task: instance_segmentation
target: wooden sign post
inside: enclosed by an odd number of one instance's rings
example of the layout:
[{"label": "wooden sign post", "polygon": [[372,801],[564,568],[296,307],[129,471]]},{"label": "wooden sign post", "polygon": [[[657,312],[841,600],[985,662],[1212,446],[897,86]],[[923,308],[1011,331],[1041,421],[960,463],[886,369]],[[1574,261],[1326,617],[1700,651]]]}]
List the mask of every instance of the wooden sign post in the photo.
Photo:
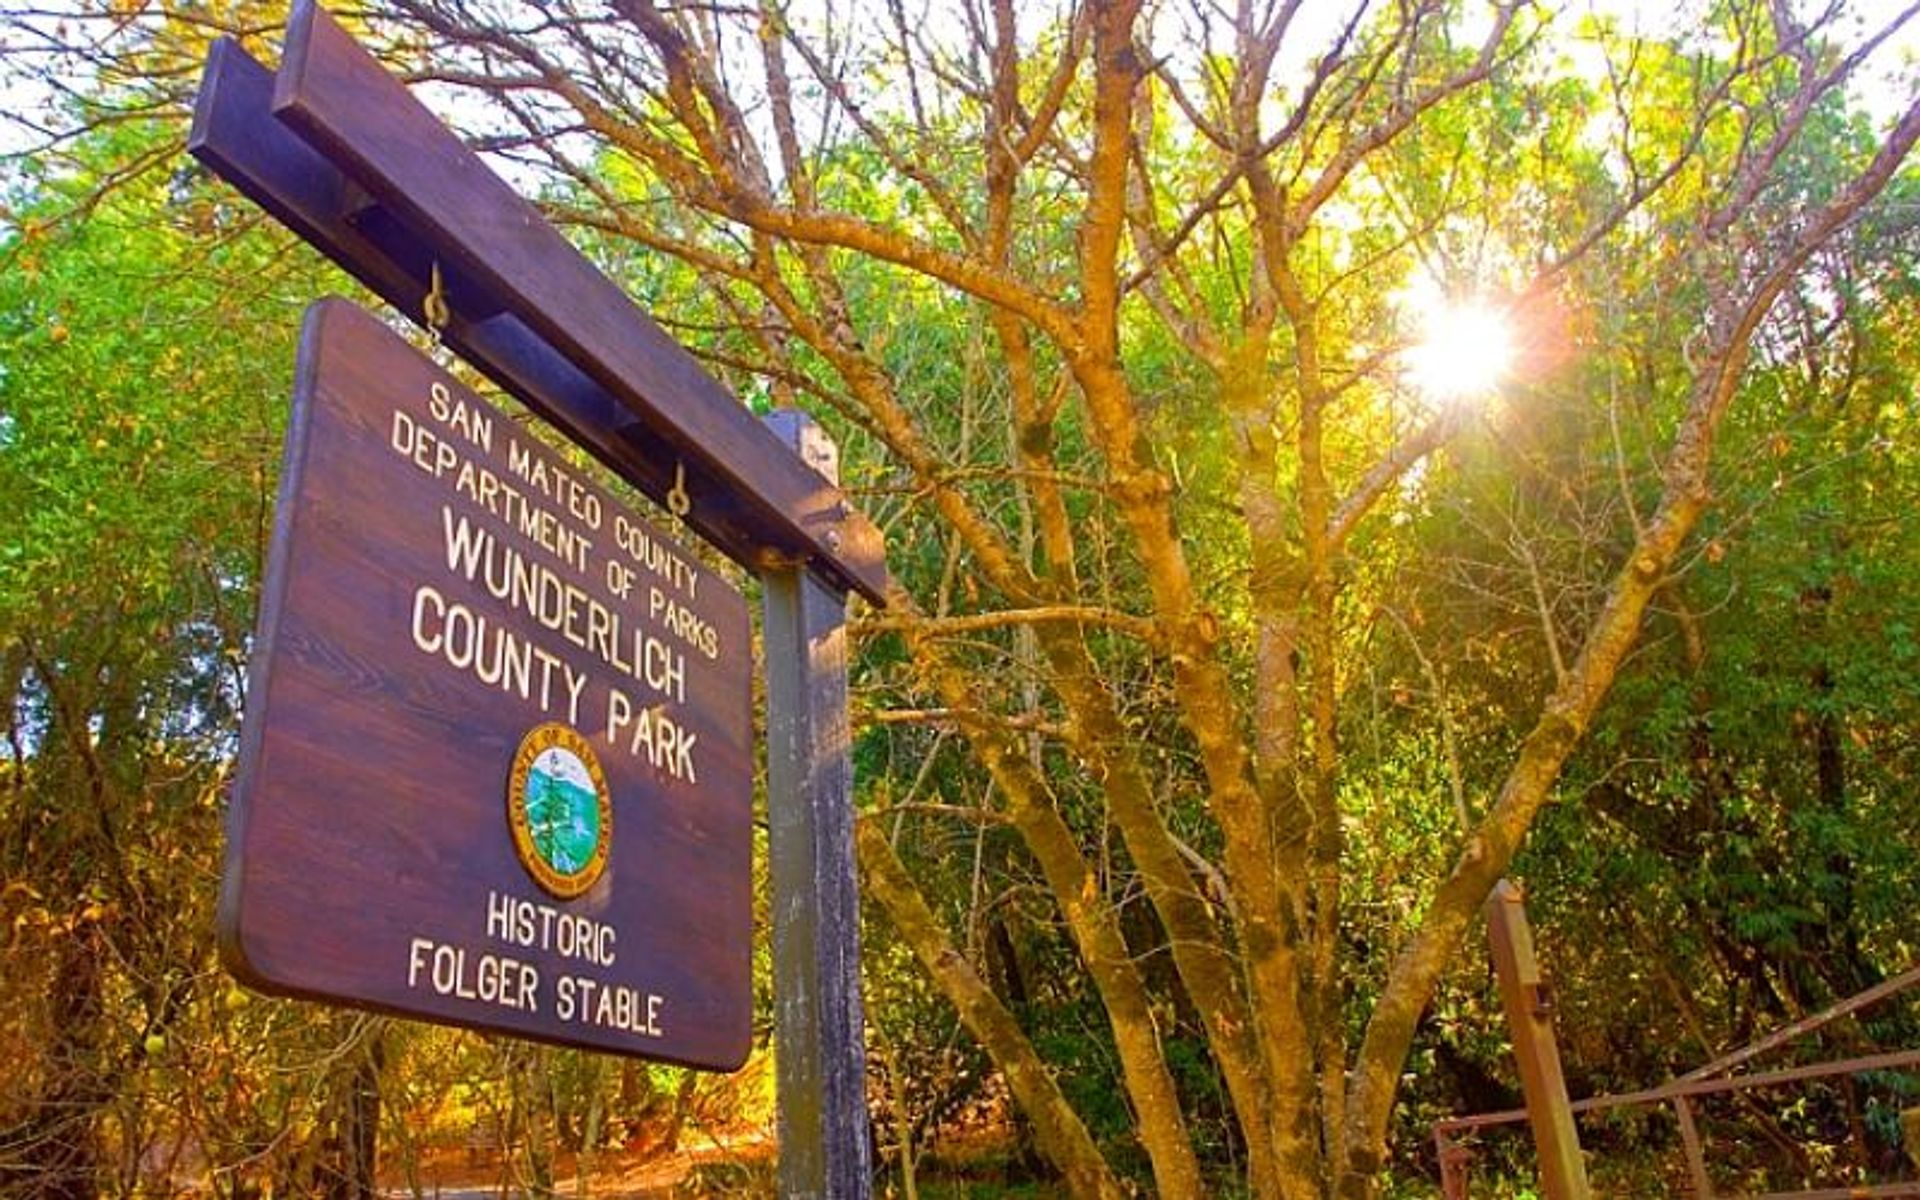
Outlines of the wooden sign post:
[{"label": "wooden sign post", "polygon": [[384,298],[422,323],[437,265],[449,311],[444,343],[626,480],[663,505],[678,490],[686,495],[686,525],[750,570],[798,561],[876,604],[885,604],[888,579],[879,532],[659,327],[310,0],[299,0],[290,18],[283,61],[272,73],[227,38],[212,46],[188,141],[188,151]]},{"label": "wooden sign post", "polygon": [[1489,939],[1500,992],[1522,1080],[1526,1109],[1540,1162],[1541,1184],[1549,1200],[1589,1200],[1591,1193],[1553,1032],[1554,1001],[1538,967],[1521,891],[1504,878],[1496,884],[1486,904]]},{"label": "wooden sign post", "polygon": [[[309,0],[295,4],[278,72],[270,71],[228,39],[213,45],[189,140],[190,152],[384,298],[418,320],[444,303],[445,322],[434,322],[446,345],[553,424],[615,473],[675,512],[694,531],[762,577],[764,588],[769,706],[768,756],[782,1145],[782,1188],[785,1194],[861,1198],[871,1194],[864,1092],[864,1053],[858,985],[857,891],[854,883],[844,635],[845,604],[851,591],[884,604],[888,582],[878,530],[850,506],[832,479],[830,443],[795,417],[770,428],[762,424],[510,188]],[[353,973],[330,961],[306,965],[294,980],[277,974],[285,960],[277,927],[285,917],[266,917],[285,897],[264,904],[244,888],[247,871],[286,881],[298,877],[283,864],[242,863],[236,901],[227,907],[241,970],[270,986],[360,1004],[702,1065],[725,1065],[744,1051],[738,1012],[719,993],[745,992],[744,944],[724,922],[717,929],[713,963],[645,961],[627,932],[626,919],[601,918],[644,870],[612,857],[596,869],[589,860],[599,842],[587,834],[612,822],[611,857],[627,846],[626,796],[653,786],[660,794],[651,803],[685,839],[688,867],[698,878],[656,881],[655,903],[670,904],[673,891],[698,892],[713,882],[721,894],[745,885],[745,865],[731,849],[736,814],[708,827],[703,795],[673,801],[659,779],[622,782],[634,764],[598,754],[609,787],[602,794],[580,743],[615,741],[585,695],[595,684],[581,682],[583,711],[568,701],[566,720],[546,722],[580,735],[580,741],[526,727],[534,716],[558,716],[557,693],[547,692],[543,707],[514,687],[508,714],[445,738],[444,759],[412,758],[409,764],[431,777],[434,763],[465,764],[477,754],[495,764],[469,779],[455,769],[432,790],[453,796],[443,826],[427,834],[411,828],[401,839],[403,853],[372,869],[388,882],[406,874],[398,861],[513,880],[513,888],[531,889],[536,923],[545,922],[544,910],[573,932],[573,956],[557,946],[558,933],[541,932],[562,962],[522,962],[537,978],[498,965],[505,948],[488,944],[503,928],[511,941],[522,927],[512,912],[497,926],[468,899],[454,904],[453,922],[480,920],[479,932],[450,929],[439,937],[424,931],[422,912],[381,918],[396,930],[429,941],[425,966],[393,976],[388,956],[359,983],[336,989],[333,984]],[[378,791],[339,744],[326,742],[328,721],[365,700],[352,687],[334,687],[368,662],[350,655],[331,657],[276,626],[269,638],[268,679],[298,662],[287,679],[311,673],[307,689],[277,707],[310,728],[305,739],[274,729],[251,730],[261,796],[295,785],[298,771],[276,771],[273,762],[325,761],[349,804],[374,807]],[[686,1012],[690,1024],[644,1026],[645,1001],[629,1002],[627,1038],[608,1046],[570,1027],[557,1031],[532,1021],[533,1004],[520,1009],[500,1003],[507,975],[517,980],[511,995],[539,1004],[538,1016],[558,1020],[560,972],[579,965],[581,931],[598,940],[606,928],[617,929],[619,970],[633,965],[638,976],[619,984],[635,997],[662,996],[667,1014]],[[369,637],[396,611],[390,601],[409,598],[399,656],[428,656],[455,602],[448,593],[413,574],[420,564],[380,542],[377,527],[356,543],[352,519],[333,528],[347,557],[360,561],[366,577],[387,579],[393,593],[369,621]],[[472,939],[465,947],[497,960],[486,1000],[477,981],[469,985],[449,974],[449,995],[437,995],[434,946],[461,947],[460,937]],[[718,671],[698,687],[718,688],[713,697],[685,702],[686,736],[727,741],[721,692],[734,685]],[[436,549],[431,525],[437,519],[442,571],[462,571],[460,553],[472,543],[471,513],[468,539],[449,549],[460,516],[429,504],[426,525],[408,535]],[[345,305],[330,301],[316,322],[345,329],[361,318]],[[625,611],[609,597],[591,598],[582,620],[607,622]],[[410,688],[396,706],[407,714],[438,699],[431,685]],[[231,840],[243,853],[260,832],[249,808]],[[300,536],[280,549],[286,579],[299,575]],[[607,707],[619,664],[598,653]],[[459,1010],[452,1013],[412,1003],[423,990]],[[363,888],[361,903],[376,910],[386,898],[380,887]],[[448,606],[419,608],[422,587],[433,588]],[[299,840],[282,830],[263,852],[276,853]],[[331,855],[351,857],[357,848],[343,839],[328,843]],[[702,998],[682,1006],[664,987],[698,989],[683,994]],[[499,764],[510,739],[518,752],[502,779]],[[688,775],[709,769],[668,750]],[[465,670],[476,687],[488,686],[484,677],[453,662],[452,678]],[[630,632],[647,620],[621,614],[622,628]],[[517,796],[528,810],[515,825],[511,807]],[[667,646],[676,633],[660,625],[655,641]],[[542,806],[559,798],[561,809],[533,811],[536,791]],[[549,638],[555,631],[536,611],[534,624]],[[717,611],[711,623],[717,631],[734,617]],[[584,551],[587,573],[604,546]],[[717,722],[702,734],[693,724],[712,715]],[[589,648],[605,642],[604,634],[587,633]],[[644,772],[659,773],[648,748]],[[488,826],[491,834],[471,833],[468,824]],[[503,843],[500,822],[507,822],[513,836]],[[481,608],[466,606],[477,629]],[[664,708],[649,711],[653,720],[673,714]],[[647,678],[642,643],[639,684]],[[366,379],[365,390],[379,391],[378,380]],[[371,663],[371,676],[392,664]],[[433,465],[438,451],[422,451]],[[477,1005],[486,1020],[472,1020]],[[529,738],[538,744],[519,754]],[[712,807],[730,813],[722,799]],[[584,597],[592,590],[575,580]]]},{"label": "wooden sign post", "polygon": [[[866,1194],[870,1172],[863,1057],[846,1053],[844,1047],[863,1045],[864,1026],[859,977],[859,897],[853,869],[853,822],[845,628],[847,595],[810,570],[790,568],[763,573],[763,613],[767,663],[769,824],[774,905],[773,928],[782,1196],[827,1199]],[[838,483],[837,451],[821,429],[802,413],[775,413],[768,423],[823,479]]]}]

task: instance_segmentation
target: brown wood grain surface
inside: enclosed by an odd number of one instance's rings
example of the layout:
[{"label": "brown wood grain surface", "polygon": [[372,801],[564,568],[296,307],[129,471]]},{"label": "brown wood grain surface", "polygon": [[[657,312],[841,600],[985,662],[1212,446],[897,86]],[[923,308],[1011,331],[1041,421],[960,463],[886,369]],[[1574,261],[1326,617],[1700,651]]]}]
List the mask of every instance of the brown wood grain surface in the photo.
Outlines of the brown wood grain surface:
[{"label": "brown wood grain surface", "polygon": [[[356,189],[334,164],[288,130],[270,113],[274,74],[225,37],[211,45],[188,141],[188,151],[379,295],[419,320],[433,260],[430,250],[383,210],[349,202]],[[452,317],[443,332],[446,344],[623,478],[656,500],[664,500],[676,482],[676,455],[608,392],[551,347],[470,278],[449,264],[442,271]],[[684,481],[692,504],[686,523],[737,561],[758,567],[771,549],[783,558],[804,559],[807,549],[795,541],[770,543],[771,531],[745,502],[694,471]]]},{"label": "brown wood grain surface", "polygon": [[706,497],[730,497],[770,549],[812,561],[877,603],[883,602],[888,578],[878,529],[802,462],[600,271],[311,0],[295,4],[273,93],[272,113],[369,196],[339,198],[370,226],[387,220],[483,299],[479,310],[509,313],[637,417],[639,429],[681,460]]},{"label": "brown wood grain surface", "polygon": [[[610,536],[616,517],[670,544],[603,489],[582,481],[603,514],[599,531],[577,517],[564,522],[593,543],[570,562],[458,489],[456,470],[434,475],[394,448],[396,425],[428,430],[462,460],[520,488],[504,446],[513,438],[550,469],[579,473],[361,309],[334,298],[316,303],[307,318],[232,807],[220,917],[222,948],[236,974],[263,989],[557,1042],[724,1070],[739,1064],[750,1045],[751,649],[746,605],[739,592],[682,549],[676,555],[698,578],[644,571],[624,601],[604,581],[609,558],[635,565]],[[571,722],[592,744],[612,789],[613,827],[609,867],[590,890],[571,902],[548,897],[516,859],[507,818],[507,777],[522,734],[544,721]],[[616,615],[627,637],[637,630],[684,654],[685,698],[651,692],[645,682],[503,601],[448,562],[447,521],[463,518]],[[544,650],[582,674],[579,713],[572,712],[565,690],[504,689],[424,648],[434,637],[432,605],[416,637],[416,599],[423,587]],[[486,921],[490,891],[614,928],[611,965],[514,943]],[[631,697],[633,718],[653,704],[693,736],[693,780],[630,752],[630,723],[609,741],[605,714],[613,688]],[[518,1007],[436,991],[414,939],[463,951],[462,987],[472,991],[482,955],[514,961],[513,979],[539,978]],[[658,996],[658,1036],[597,1025],[576,988],[573,1020],[559,1012],[562,975]],[[475,419],[491,417],[493,449],[484,451],[428,407],[436,382]],[[649,611],[648,586],[662,586],[695,620],[673,628]],[[715,632],[712,658],[697,645],[702,624]],[[536,496],[547,509],[564,514],[567,505]]]}]

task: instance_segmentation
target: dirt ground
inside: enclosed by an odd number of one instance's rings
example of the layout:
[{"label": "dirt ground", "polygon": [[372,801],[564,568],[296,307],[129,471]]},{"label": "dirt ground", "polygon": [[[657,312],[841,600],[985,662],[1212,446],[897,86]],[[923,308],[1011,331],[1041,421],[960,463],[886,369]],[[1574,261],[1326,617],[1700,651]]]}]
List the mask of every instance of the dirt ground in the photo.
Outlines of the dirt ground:
[{"label": "dirt ground", "polygon": [[[584,1188],[580,1180],[580,1166],[571,1154],[560,1155],[552,1166],[557,1198],[591,1197],[595,1200],[693,1200],[710,1197],[773,1197],[777,1148],[770,1131],[749,1131],[718,1141],[699,1139],[670,1153],[652,1149],[603,1151],[592,1161]],[[1065,1194],[1052,1185],[1009,1180],[1010,1130],[977,1128],[949,1133],[921,1156],[917,1172],[919,1200],[972,1200],[989,1197],[1023,1200],[1054,1200]],[[410,1181],[396,1160],[383,1164],[381,1183],[383,1194],[401,1200],[417,1196],[427,1200],[509,1200],[526,1195],[525,1164],[492,1151],[480,1153],[452,1147],[423,1154]],[[876,1186],[876,1196],[903,1196],[896,1165]]]},{"label": "dirt ground", "polygon": [[[667,1152],[606,1150],[594,1156],[584,1190],[580,1180],[581,1165],[571,1153],[558,1155],[552,1167],[556,1196],[620,1197],[635,1200],[682,1200],[696,1196],[752,1194],[753,1188],[716,1187],[701,1177],[709,1174],[746,1180],[771,1174],[775,1151],[772,1139],[761,1135],[726,1144],[705,1144]],[[383,1163],[380,1180],[383,1193],[397,1197],[419,1196],[431,1200],[476,1200],[481,1197],[514,1197],[526,1194],[525,1161],[497,1153],[450,1148],[428,1151],[416,1164],[411,1179],[400,1162]]]}]

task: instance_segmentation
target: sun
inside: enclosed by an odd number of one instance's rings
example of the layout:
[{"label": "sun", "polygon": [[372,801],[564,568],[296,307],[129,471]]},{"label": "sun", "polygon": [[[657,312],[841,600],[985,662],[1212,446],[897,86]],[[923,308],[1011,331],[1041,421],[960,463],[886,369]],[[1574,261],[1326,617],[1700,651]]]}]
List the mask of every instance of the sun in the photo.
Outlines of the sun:
[{"label": "sun", "polygon": [[1515,358],[1515,343],[1510,315],[1482,298],[1449,296],[1433,286],[1411,288],[1400,297],[1400,309],[1419,330],[1418,340],[1402,354],[1402,376],[1410,386],[1435,401],[1457,401],[1487,394],[1508,377]]}]

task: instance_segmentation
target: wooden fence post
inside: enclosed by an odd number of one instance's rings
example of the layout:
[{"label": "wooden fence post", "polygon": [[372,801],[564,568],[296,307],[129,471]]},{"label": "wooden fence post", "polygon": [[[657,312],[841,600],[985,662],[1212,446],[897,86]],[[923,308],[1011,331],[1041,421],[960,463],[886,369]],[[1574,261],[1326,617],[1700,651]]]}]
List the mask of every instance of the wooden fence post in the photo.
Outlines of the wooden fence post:
[{"label": "wooden fence post", "polygon": [[[781,1196],[811,1200],[864,1200],[871,1195],[869,1127],[865,1095],[864,1028],[859,966],[859,904],[855,871],[845,622],[847,595],[807,567],[778,565],[762,570],[767,696],[768,801]],[[837,482],[837,447],[805,414],[785,409],[766,418],[769,426],[829,482]]]},{"label": "wooden fence post", "polygon": [[1490,946],[1522,1081],[1526,1108],[1539,1159],[1542,1188],[1549,1200],[1588,1200],[1591,1194],[1552,1028],[1553,998],[1540,973],[1520,890],[1503,878],[1495,886],[1486,906]]}]

